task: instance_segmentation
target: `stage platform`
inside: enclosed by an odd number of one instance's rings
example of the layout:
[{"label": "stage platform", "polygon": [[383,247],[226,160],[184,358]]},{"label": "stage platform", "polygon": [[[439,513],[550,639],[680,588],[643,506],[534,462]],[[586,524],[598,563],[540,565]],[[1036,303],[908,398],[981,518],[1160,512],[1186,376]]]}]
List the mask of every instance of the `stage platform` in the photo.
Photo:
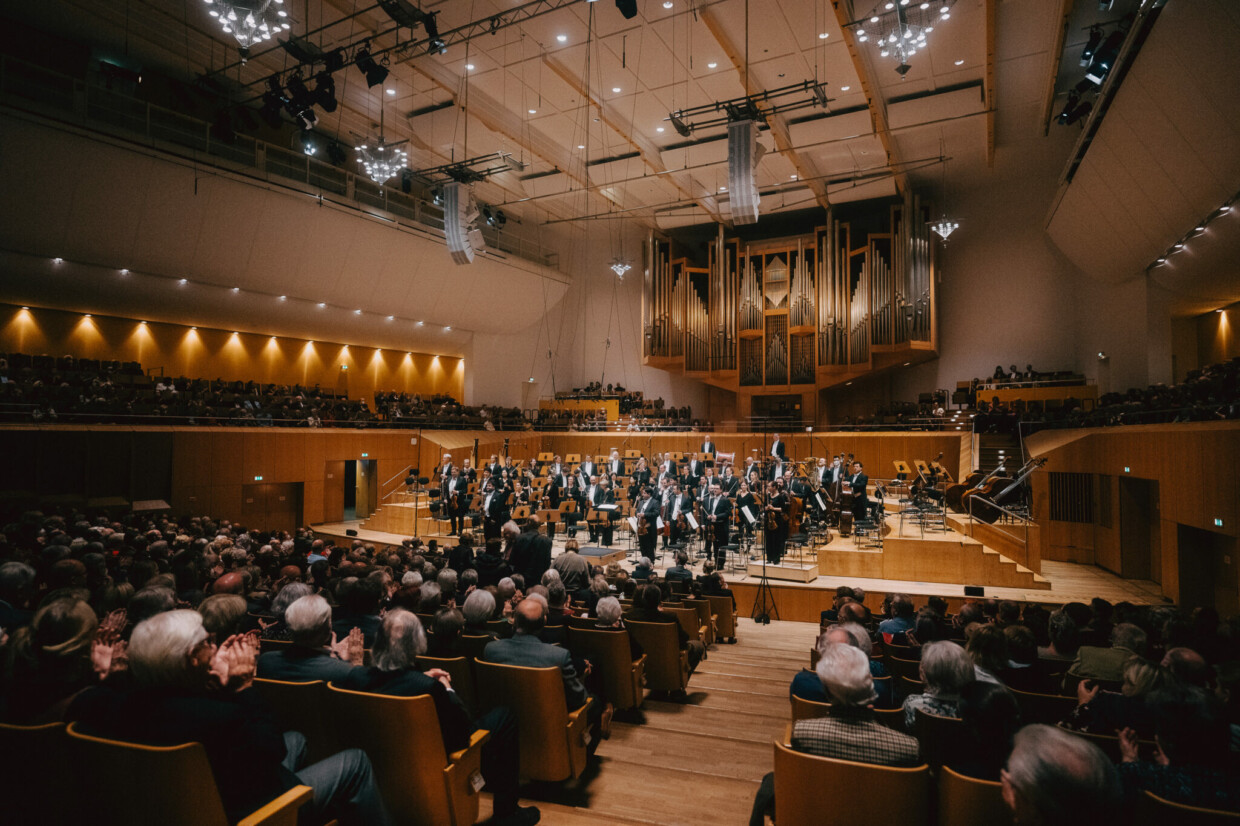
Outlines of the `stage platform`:
[{"label": "stage platform", "polygon": [[[985,597],[1041,603],[1050,606],[1100,597],[1113,602],[1128,601],[1138,604],[1163,604],[1165,600],[1158,582],[1124,579],[1096,566],[1062,562],[1043,561],[1040,578],[1046,585],[1034,587],[987,585],[969,575],[981,571],[968,569],[955,581],[922,580],[915,565],[904,571],[891,570],[889,575],[868,576],[849,570],[833,569],[831,560],[844,559],[843,554],[873,554],[881,557],[883,552],[855,547],[852,539],[835,536],[820,558],[812,561],[818,575],[809,581],[773,578],[768,564],[768,579],[781,619],[817,623],[821,611],[829,607],[836,588],[845,585],[867,589],[866,605],[877,611],[886,594],[907,593],[920,605],[929,595],[946,597],[952,611],[965,601],[964,585],[983,584]],[[379,546],[399,546],[407,536],[360,528],[361,520],[314,525],[315,533],[344,545],[356,539]],[[740,615],[750,615],[761,574],[760,557],[752,568],[744,560],[723,572],[735,595]],[[636,542],[619,536],[609,553],[626,554],[622,565],[631,571],[637,557]],[[655,568],[662,571],[674,563],[669,552],[660,551]],[[967,537],[957,534],[952,540],[963,548],[971,548]],[[562,552],[564,535],[555,536],[553,554]],[[453,544],[456,538],[434,535],[439,545]],[[692,562],[695,572],[701,572],[701,558]],[[798,564],[809,566],[811,557],[807,554]],[[889,533],[884,542],[888,546],[893,538]],[[346,535],[349,530],[358,531],[356,536]],[[901,540],[897,524],[895,540]],[[794,555],[787,562],[797,563]]]}]

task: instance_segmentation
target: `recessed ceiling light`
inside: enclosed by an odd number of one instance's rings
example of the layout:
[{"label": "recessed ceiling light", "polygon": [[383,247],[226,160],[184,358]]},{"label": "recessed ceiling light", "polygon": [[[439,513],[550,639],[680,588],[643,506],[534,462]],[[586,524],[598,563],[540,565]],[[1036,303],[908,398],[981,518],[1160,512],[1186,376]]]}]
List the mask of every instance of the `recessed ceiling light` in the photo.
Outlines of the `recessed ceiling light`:
[{"label": "recessed ceiling light", "polygon": [[722,186],[718,188],[720,192],[725,192],[727,191],[727,187],[726,186]]},{"label": "recessed ceiling light", "polygon": [[663,5],[664,9],[670,9],[674,6],[672,0],[664,0]]},{"label": "recessed ceiling light", "polygon": [[870,22],[873,23],[878,23],[880,20],[879,16],[875,15],[870,18]]},{"label": "recessed ceiling light", "polygon": [[394,315],[390,315],[386,317],[387,322],[388,321],[393,321],[394,319]]},{"label": "recessed ceiling light", "polygon": [[954,61],[954,65],[958,66],[962,65],[965,61],[962,59]]},{"label": "recessed ceiling light", "polygon": [[190,330],[193,331],[197,331],[198,328],[195,326],[191,326]]},{"label": "recessed ceiling light", "polygon": [[128,275],[130,271],[126,268],[121,268],[119,272],[123,275]]},{"label": "recessed ceiling light", "polygon": [[425,321],[417,321],[416,324],[416,326],[424,326]]},{"label": "recessed ceiling light", "polygon": [[465,67],[467,71],[472,71],[475,69],[475,65],[471,63],[465,65]]},{"label": "recessed ceiling light", "polygon": [[717,62],[711,62],[707,64],[707,65],[709,69],[713,69],[717,68]]},{"label": "recessed ceiling light", "polygon": [[661,127],[656,127],[656,132],[661,133],[665,131],[665,127],[659,126]]},{"label": "recessed ceiling light", "polygon": [[182,286],[186,285],[188,282],[188,280],[184,278],[181,278],[178,283]]},{"label": "recessed ceiling light", "polygon": [[278,300],[283,301],[287,300],[287,296],[285,295],[280,295],[279,297],[278,295]]},{"label": "recessed ceiling light", "polygon": [[793,174],[789,176],[791,180],[796,180],[798,179],[798,175],[797,174]]},{"label": "recessed ceiling light", "polygon": [[325,302],[321,302],[317,304],[318,308],[324,308],[327,306]]},{"label": "recessed ceiling light", "polygon": [[558,42],[563,43],[567,41],[567,34],[559,34],[556,38]]},{"label": "recessed ceiling light", "polygon": [[841,91],[849,91],[851,87],[848,85],[844,85],[846,86],[841,86]]},{"label": "recessed ceiling light", "polygon": [[63,263],[63,259],[59,257],[57,257],[52,259],[55,264],[59,264]]},{"label": "recessed ceiling light", "polygon": [[530,115],[536,114],[537,110],[532,108],[528,110],[528,114],[532,114]]},{"label": "recessed ceiling light", "polygon": [[360,315],[362,314],[362,310],[360,309],[355,309],[354,312],[355,315]]},{"label": "recessed ceiling light", "polygon": [[446,325],[444,328],[444,331],[451,331],[452,327],[450,325]]},{"label": "recessed ceiling light", "polygon": [[234,293],[236,293],[240,292],[240,288],[238,287],[233,287],[231,291]]},{"label": "recessed ceiling light", "polygon": [[147,322],[144,320],[140,321],[139,324],[143,326],[147,325]]},{"label": "recessed ceiling light", "polygon": [[385,90],[387,95],[391,96],[395,96],[397,91],[393,88],[388,88]]},{"label": "recessed ceiling light", "polygon": [[92,316],[90,313],[83,314],[85,319],[89,319],[93,317]]},{"label": "recessed ceiling light", "polygon": [[613,93],[619,93],[621,92],[621,88],[619,87],[613,87],[612,90]]},{"label": "recessed ceiling light", "polygon": [[821,39],[826,39],[830,36],[828,32],[822,32],[824,33],[819,33],[818,38]]},{"label": "recessed ceiling light", "polygon": [[580,150],[581,150],[585,149],[585,145],[579,145],[576,147]]}]

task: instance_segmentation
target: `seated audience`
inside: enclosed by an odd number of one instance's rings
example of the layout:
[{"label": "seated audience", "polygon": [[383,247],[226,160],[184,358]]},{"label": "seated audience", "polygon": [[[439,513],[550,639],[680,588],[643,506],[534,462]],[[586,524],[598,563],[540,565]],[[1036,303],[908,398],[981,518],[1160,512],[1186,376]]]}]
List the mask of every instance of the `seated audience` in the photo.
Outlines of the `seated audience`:
[{"label": "seated audience", "polygon": [[979,624],[968,627],[967,634],[966,651],[975,664],[976,679],[1001,684],[1000,674],[1007,668],[1009,662],[1007,641],[1003,631],[993,624]]},{"label": "seated audience", "polygon": [[305,739],[298,732],[281,733],[252,686],[258,644],[249,637],[232,637],[218,647],[210,643],[200,615],[188,609],[161,613],[137,625],[129,643],[129,680],[109,681],[80,695],[68,709],[67,719],[76,720],[86,732],[115,739],[158,745],[198,742],[204,746],[229,820],[234,823],[299,783],[314,788],[314,796],[299,811],[299,821],[321,824],[336,818],[343,824],[387,824],[388,818],[366,753],[349,749],[312,765],[304,765]]},{"label": "seated audience", "polygon": [[913,630],[915,626],[915,611],[913,603],[907,595],[894,594],[890,602],[890,617],[879,624],[878,631],[882,636],[885,642],[900,645],[908,645],[906,633]]},{"label": "seated audience", "polygon": [[322,596],[316,594],[302,597],[291,604],[285,611],[285,619],[289,628],[291,645],[281,650],[263,653],[258,659],[258,676],[262,678],[296,682],[319,680],[340,682],[363,661],[363,637],[360,629],[354,628],[345,640],[338,641],[332,629],[332,608]]},{"label": "seated audience", "polygon": [[674,624],[677,630],[679,649],[688,652],[688,659],[691,674],[705,656],[705,647],[699,639],[691,640],[676,617],[661,610],[662,592],[657,584],[649,583],[638,588],[634,595],[632,606],[626,614],[626,618],[633,621],[653,623]]},{"label": "seated audience", "polygon": [[1049,638],[1049,644],[1038,648],[1039,659],[1056,662],[1071,662],[1075,660],[1079,644],[1079,635],[1076,623],[1064,609],[1059,609],[1050,614],[1047,627]]},{"label": "seated audience", "polygon": [[1013,739],[1020,726],[1020,710],[1011,692],[997,684],[975,680],[963,686],[960,691],[957,709],[967,734],[963,742],[954,745],[953,750],[956,756],[948,760],[950,767],[961,774],[981,780],[997,781],[1011,751]]},{"label": "seated audience", "polygon": [[493,636],[487,624],[495,612],[496,598],[487,590],[475,590],[466,597],[462,610],[462,614],[465,622],[462,634],[470,636]]},{"label": "seated audience", "polygon": [[1076,658],[1068,672],[1069,676],[1076,678],[1105,681],[1117,684],[1122,683],[1124,667],[1130,657],[1144,655],[1147,637],[1145,632],[1137,625],[1122,623],[1115,626],[1110,635],[1111,643],[1110,648],[1093,645],[1080,645]]},{"label": "seated audience", "polygon": [[1120,729],[1130,728],[1136,731],[1141,739],[1149,739],[1153,737],[1154,721],[1147,700],[1155,692],[1174,687],[1179,683],[1171,670],[1133,655],[1126,663],[1121,691],[1117,692],[1102,689],[1101,685],[1091,680],[1082,680],[1077,686],[1078,705],[1062,723],[1066,727],[1089,733],[1113,735]]},{"label": "seated audience", "polygon": [[[867,656],[871,676],[877,678],[888,677],[887,670],[882,663],[872,658],[872,643],[868,634],[862,626],[854,622],[850,622],[831,626],[819,636],[816,646],[820,656],[826,645],[837,644],[851,645]],[[824,685],[817,675],[816,670],[803,669],[794,677],[790,686],[790,694],[805,700],[824,703],[830,702]],[[875,683],[876,707],[886,709],[894,707],[893,690],[890,679]]]},{"label": "seated audience", "polygon": [[246,601],[243,597],[233,594],[214,594],[201,602],[196,610],[202,615],[204,627],[214,640],[221,641],[244,631],[243,627],[246,623]]},{"label": "seated audience", "polygon": [[925,686],[924,693],[908,695],[903,703],[905,728],[911,730],[915,727],[916,712],[919,708],[926,713],[949,717],[958,717],[960,693],[964,687],[977,679],[975,667],[969,655],[957,644],[949,641],[940,641],[923,646],[920,664],[920,674]]},{"label": "seated audience", "polygon": [[1013,812],[1016,823],[1029,826],[1093,826],[1110,821],[1118,810],[1121,799],[1120,781],[1115,767],[1100,749],[1080,737],[1050,726],[1035,724],[1020,729],[1014,737],[1012,751],[1000,775],[1003,798]]},{"label": "seated audience", "polygon": [[460,637],[463,632],[465,622],[463,612],[453,607],[441,607],[434,615],[430,636],[425,651],[426,656],[443,659],[466,656],[460,642]]}]

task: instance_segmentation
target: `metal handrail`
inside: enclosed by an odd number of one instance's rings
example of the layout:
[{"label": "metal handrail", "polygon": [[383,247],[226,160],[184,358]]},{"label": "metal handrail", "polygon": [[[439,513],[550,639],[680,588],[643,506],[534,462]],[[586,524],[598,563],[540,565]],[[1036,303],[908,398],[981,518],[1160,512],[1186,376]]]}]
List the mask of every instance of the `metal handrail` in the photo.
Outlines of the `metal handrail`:
[{"label": "metal handrail", "polygon": [[[375,208],[389,214],[378,216],[392,223],[443,232],[442,209],[431,202],[409,195],[291,149],[240,134],[226,141],[212,133],[212,124],[119,92],[92,85],[82,80],[8,55],[0,55],[0,100],[6,106],[149,147],[227,171],[281,185],[287,181],[310,188],[315,196],[336,195],[342,200],[328,199],[368,213]],[[530,239],[486,226],[481,228],[488,250],[499,255],[512,254],[550,269],[559,270],[559,252]]]},{"label": "metal handrail", "polygon": [[988,502],[1003,514],[1019,524],[1023,530],[1023,537],[1020,537],[1005,529],[1000,520],[997,520],[993,523],[985,523],[981,520],[976,519],[973,514],[973,504],[977,497],[966,497],[967,506],[966,510],[969,518],[968,536],[973,537],[973,525],[978,522],[985,524],[1014,539],[1023,543],[1028,550],[1029,530],[1031,526],[1036,527],[1036,523],[1031,518],[1023,516],[993,502]]}]

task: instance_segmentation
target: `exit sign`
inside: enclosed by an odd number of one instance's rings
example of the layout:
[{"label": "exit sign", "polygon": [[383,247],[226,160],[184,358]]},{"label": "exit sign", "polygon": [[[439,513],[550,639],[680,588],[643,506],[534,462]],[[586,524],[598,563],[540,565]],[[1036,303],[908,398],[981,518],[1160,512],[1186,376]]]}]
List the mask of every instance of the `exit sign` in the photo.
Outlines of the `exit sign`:
[{"label": "exit sign", "polygon": [[257,474],[254,478],[255,481],[262,481],[264,476],[258,475]]},{"label": "exit sign", "polygon": [[1214,518],[1214,525],[1221,528],[1224,524],[1223,519],[1219,518]]},{"label": "exit sign", "polygon": [[368,457],[368,453],[364,452],[360,454],[362,458],[366,458]]},{"label": "exit sign", "polygon": [[1124,472],[1127,473],[1131,472],[1130,471],[1130,467],[1129,466],[1125,466],[1124,468]]}]

